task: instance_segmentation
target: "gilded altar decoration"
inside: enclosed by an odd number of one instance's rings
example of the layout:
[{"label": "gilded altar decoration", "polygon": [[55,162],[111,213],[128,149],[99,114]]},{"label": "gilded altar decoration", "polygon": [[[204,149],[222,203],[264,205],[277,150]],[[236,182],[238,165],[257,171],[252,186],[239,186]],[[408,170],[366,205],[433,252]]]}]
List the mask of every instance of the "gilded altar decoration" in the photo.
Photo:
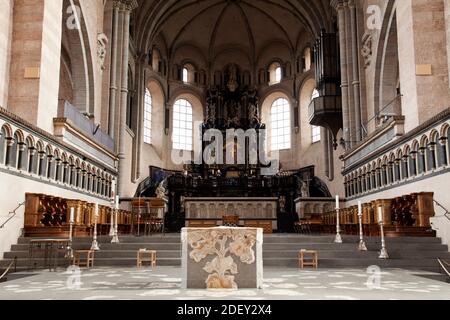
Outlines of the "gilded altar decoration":
[{"label": "gilded altar decoration", "polygon": [[208,289],[238,289],[238,285],[235,281],[235,277],[238,273],[238,266],[235,259],[239,259],[241,263],[251,265],[256,261],[254,248],[257,240],[257,234],[256,230],[249,232],[250,230],[233,228],[220,228],[216,230],[204,229],[199,229],[189,233],[187,240],[191,250],[189,257],[197,263],[199,263],[208,257],[213,255],[213,259],[205,264],[203,268],[209,275],[205,282]]}]

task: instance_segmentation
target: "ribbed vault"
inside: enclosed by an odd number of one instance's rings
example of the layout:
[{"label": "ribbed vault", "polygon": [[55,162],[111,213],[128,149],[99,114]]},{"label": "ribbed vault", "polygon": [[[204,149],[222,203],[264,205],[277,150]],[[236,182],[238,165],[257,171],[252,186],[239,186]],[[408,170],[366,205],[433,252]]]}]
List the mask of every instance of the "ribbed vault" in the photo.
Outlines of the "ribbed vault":
[{"label": "ribbed vault", "polygon": [[196,47],[200,54],[209,62],[213,61],[218,54],[229,48],[236,48],[246,53],[251,63],[256,63],[264,48],[275,42],[286,46],[293,56],[299,49],[300,39],[305,36],[313,39],[322,29],[330,30],[332,26],[332,10],[328,0],[180,0],[139,0],[140,5],[136,13],[135,22],[135,38],[137,47],[142,51],[148,50],[155,40],[163,41],[168,55],[173,56],[178,49],[187,44]]}]

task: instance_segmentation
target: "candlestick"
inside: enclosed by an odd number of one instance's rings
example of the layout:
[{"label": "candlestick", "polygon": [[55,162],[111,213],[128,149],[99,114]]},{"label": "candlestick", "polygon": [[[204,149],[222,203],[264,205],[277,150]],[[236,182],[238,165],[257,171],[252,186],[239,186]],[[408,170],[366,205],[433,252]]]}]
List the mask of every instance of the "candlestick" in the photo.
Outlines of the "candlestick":
[{"label": "candlestick", "polygon": [[358,216],[359,220],[360,236],[360,240],[358,250],[361,251],[368,251],[365,243],[363,237],[364,236],[363,231],[362,216],[363,218],[362,208],[362,204],[359,200],[358,205]]},{"label": "candlestick", "polygon": [[336,237],[334,242],[340,244],[342,244],[343,243],[342,238],[340,234],[340,210],[337,206],[336,211],[337,218],[336,221]]},{"label": "candlestick", "polygon": [[115,209],[118,210],[119,209],[119,205],[120,199],[119,195],[117,195],[115,201]]},{"label": "candlestick", "polygon": [[379,259],[389,259],[389,255],[387,251],[386,246],[384,232],[384,222],[382,208],[381,206],[379,207],[378,208],[379,222],[380,226],[381,242],[381,249]]},{"label": "candlestick", "polygon": [[116,244],[120,243],[118,235],[118,200],[118,196],[116,199],[116,208],[114,211],[115,218],[114,227],[114,232],[113,237],[111,241],[111,243]]},{"label": "candlestick", "polygon": [[91,246],[91,250],[97,251],[101,250],[100,249],[97,239],[97,227],[99,212],[99,207],[97,203],[96,202],[94,209],[94,226],[93,241]]},{"label": "candlestick", "polygon": [[336,198],[336,209],[340,209],[340,204],[339,195],[337,195]]},{"label": "candlestick", "polygon": [[109,236],[113,237],[114,235],[114,210],[116,210],[111,207],[110,212],[110,229]]},{"label": "candlestick", "polygon": [[378,221],[379,223],[383,223],[384,219],[383,212],[383,210],[381,206],[379,206],[378,209]]},{"label": "candlestick", "polygon": [[71,208],[70,211],[69,231],[69,239],[68,246],[66,249],[66,253],[65,257],[66,259],[70,259],[70,261],[72,261],[74,256],[73,255],[73,226],[75,221],[74,220],[74,208]]}]

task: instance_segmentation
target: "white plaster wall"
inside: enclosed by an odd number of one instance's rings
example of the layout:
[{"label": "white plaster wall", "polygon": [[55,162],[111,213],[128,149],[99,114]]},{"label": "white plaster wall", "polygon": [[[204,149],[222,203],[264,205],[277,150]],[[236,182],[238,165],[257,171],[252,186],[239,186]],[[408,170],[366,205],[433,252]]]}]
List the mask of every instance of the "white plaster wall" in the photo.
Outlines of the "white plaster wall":
[{"label": "white plaster wall", "polygon": [[14,4],[14,0],[0,0],[0,107],[7,108],[8,89],[10,66],[10,56],[12,32],[12,9]]},{"label": "white plaster wall", "polygon": [[[379,199],[389,199],[418,192],[434,192],[434,199],[440,203],[446,208],[450,209],[450,198],[448,194],[450,177],[450,173],[446,173],[440,175],[398,187],[362,197],[356,200],[349,201],[346,207],[357,205],[357,201],[361,201],[363,203],[367,203]],[[443,244],[449,245],[449,251],[450,249],[450,221],[444,217],[440,217],[445,212],[440,208],[435,205],[436,217],[433,221],[433,226],[437,231],[438,237],[442,238]]]},{"label": "white plaster wall", "polygon": [[[2,172],[0,172],[0,225],[9,218],[8,213],[16,208],[18,204],[25,201],[25,193],[41,193],[68,199],[77,199],[94,203],[98,203],[102,205],[109,205],[109,203],[90,196],[61,188],[41,182],[26,179],[26,178]],[[3,257],[4,252],[10,251],[11,245],[17,243],[17,239],[21,234],[21,230],[24,226],[24,206],[18,211],[18,215],[13,218],[3,229],[0,229],[0,261]]]}]

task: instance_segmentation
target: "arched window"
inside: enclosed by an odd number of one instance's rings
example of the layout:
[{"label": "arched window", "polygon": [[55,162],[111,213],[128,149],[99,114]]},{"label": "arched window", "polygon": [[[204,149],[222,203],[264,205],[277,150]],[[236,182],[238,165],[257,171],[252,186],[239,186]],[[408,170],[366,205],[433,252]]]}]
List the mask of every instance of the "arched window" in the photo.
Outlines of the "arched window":
[{"label": "arched window", "polygon": [[290,149],[291,147],[291,119],[290,106],[288,100],[281,98],[276,100],[273,104],[271,108],[271,151]]},{"label": "arched window", "polygon": [[316,143],[321,141],[321,127],[316,126],[312,126],[312,143]]},{"label": "arched window", "polygon": [[196,69],[193,65],[188,63],[184,65],[181,71],[181,79],[184,84],[194,84],[197,82]]},{"label": "arched window", "polygon": [[152,97],[150,91],[146,88],[145,94],[144,107],[144,143],[151,144],[152,142]]},{"label": "arched window", "polygon": [[181,80],[185,83],[188,83],[189,81],[189,70],[185,67],[184,66],[182,73],[183,71],[183,78],[182,76],[183,80]]},{"label": "arched window", "polygon": [[303,59],[302,57],[303,63],[303,72],[306,72],[310,70],[311,69],[312,61],[311,49],[309,47],[305,49],[303,53]]},{"label": "arched window", "polygon": [[282,67],[279,62],[275,62],[271,64],[269,68],[269,85],[272,85],[277,84],[281,82],[283,78],[283,71]]},{"label": "arched window", "polygon": [[176,150],[193,151],[193,111],[192,106],[187,100],[181,99],[176,101],[174,105],[173,116],[173,148]]},{"label": "arched window", "polygon": [[315,88],[312,94],[311,99],[312,100],[313,100],[321,96],[320,95],[320,94],[318,90],[316,89]]},{"label": "arched window", "polygon": [[[312,143],[316,143],[321,141],[321,127],[316,126],[312,126]],[[316,89],[315,88],[310,99],[313,100],[319,97],[320,95],[318,90]]]},{"label": "arched window", "polygon": [[281,67],[277,67],[275,71],[275,82],[279,83],[280,81],[281,83],[282,77],[282,69]]}]

